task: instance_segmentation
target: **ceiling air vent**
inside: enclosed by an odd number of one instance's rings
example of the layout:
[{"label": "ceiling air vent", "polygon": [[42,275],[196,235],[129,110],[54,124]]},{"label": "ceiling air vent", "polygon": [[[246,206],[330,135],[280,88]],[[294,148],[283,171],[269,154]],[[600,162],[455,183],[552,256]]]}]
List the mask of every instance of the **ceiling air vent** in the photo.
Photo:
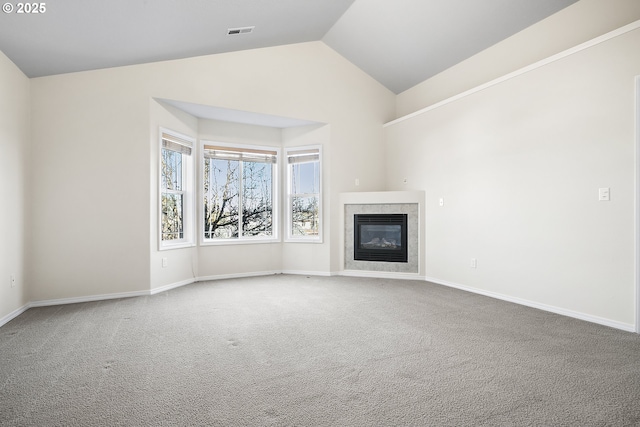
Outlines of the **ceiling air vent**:
[{"label": "ceiling air vent", "polygon": [[252,33],[255,26],[249,26],[251,27],[246,27],[230,28],[226,31],[228,35],[247,34]]}]

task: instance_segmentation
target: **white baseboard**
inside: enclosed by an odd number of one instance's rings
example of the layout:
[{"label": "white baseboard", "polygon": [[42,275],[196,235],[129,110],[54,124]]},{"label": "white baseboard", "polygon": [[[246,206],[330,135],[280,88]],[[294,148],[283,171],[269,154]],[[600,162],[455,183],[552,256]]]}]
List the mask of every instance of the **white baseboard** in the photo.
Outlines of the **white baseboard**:
[{"label": "white baseboard", "polygon": [[29,308],[29,304],[27,304],[15,310],[1,318],[0,319],[0,327],[1,327],[18,316],[23,313]]},{"label": "white baseboard", "polygon": [[483,290],[431,277],[424,277],[414,273],[370,272],[372,271],[345,270],[333,273],[329,272],[285,270],[208,276],[194,278],[166,285],[146,291],[139,291],[88,296],[37,301],[31,302],[0,318],[0,327],[12,320],[30,308],[78,303],[152,295],[194,283],[206,281],[284,274],[318,276],[331,276],[338,275],[350,277],[360,277],[383,278],[407,280],[422,280],[441,285],[530,307],[602,325],[629,332],[636,332],[635,325],[616,321],[566,309],[493,292]]},{"label": "white baseboard", "polygon": [[635,325],[616,321],[571,310],[557,307],[520,298],[483,290],[459,284],[441,280],[431,277],[425,277],[425,281],[454,288],[473,293],[521,305],[526,306],[561,315],[578,319],[629,332],[635,332]]},{"label": "white baseboard", "polygon": [[284,270],[280,273],[284,274],[295,275],[316,276],[329,277],[333,275],[331,272],[315,271],[293,270]]},{"label": "white baseboard", "polygon": [[349,270],[344,270],[340,272],[340,275],[350,277],[360,277],[383,278],[391,279],[410,280],[424,280],[424,277],[417,273],[388,272],[380,271]]},{"label": "white baseboard", "polygon": [[196,278],[190,278],[192,279],[188,279],[170,284],[164,285],[160,287],[154,288],[152,288],[148,294],[149,295],[155,295],[155,294],[171,290],[180,287],[188,285],[196,282],[199,280]]},{"label": "white baseboard", "polygon": [[135,292],[130,292],[106,294],[95,295],[79,297],[63,298],[59,299],[45,300],[30,302],[27,306],[28,308],[49,306],[70,304],[79,303],[90,302],[113,299],[136,297],[149,295],[149,291],[133,291]]},{"label": "white baseboard", "polygon": [[198,277],[195,281],[200,282],[207,281],[228,279],[241,278],[273,275],[282,273],[282,271],[278,270],[272,271],[252,272],[244,273],[228,274],[220,275],[202,276]]},{"label": "white baseboard", "polygon": [[149,291],[134,291],[136,292],[131,292],[107,294],[95,295],[80,297],[65,298],[48,300],[32,301],[8,314],[0,319],[0,327],[12,320],[30,308],[50,306],[62,305],[105,300],[143,296],[149,295]]}]

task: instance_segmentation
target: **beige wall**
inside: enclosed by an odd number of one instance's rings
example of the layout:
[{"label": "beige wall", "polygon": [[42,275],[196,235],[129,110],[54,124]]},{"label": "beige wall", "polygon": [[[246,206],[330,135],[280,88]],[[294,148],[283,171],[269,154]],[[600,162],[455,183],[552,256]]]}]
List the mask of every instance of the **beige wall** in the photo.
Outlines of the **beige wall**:
[{"label": "beige wall", "polygon": [[[202,123],[171,113],[152,100],[159,98],[327,123],[331,129],[329,141],[324,141],[329,193],[325,207],[329,220],[325,228],[327,244],[304,250],[310,256],[319,249],[321,253],[313,261],[289,267],[329,273],[339,261],[328,262],[335,240],[331,224],[338,216],[330,207],[340,191],[355,190],[355,178],[359,178],[363,189],[384,186],[382,167],[382,124],[394,117],[394,95],[321,42],[314,42],[279,47],[32,79],[34,170],[46,178],[35,181],[30,199],[31,217],[34,238],[30,240],[31,301],[141,291],[191,279],[195,269],[198,277],[280,270],[282,266],[282,250],[264,245],[244,245],[163,251],[157,251],[157,156],[157,124],[187,133],[197,130],[205,136],[211,133]],[[54,206],[64,202],[65,209],[34,212],[38,206]],[[161,269],[161,258],[167,256],[168,268]]]},{"label": "beige wall", "polygon": [[[159,151],[160,137],[159,132],[161,127],[179,133],[196,140],[197,146],[198,128],[198,119],[172,106],[161,103],[154,99],[149,99],[150,107],[150,129],[149,158],[148,158],[150,174],[148,180],[150,184],[150,198],[148,222],[150,237],[149,242],[150,264],[150,285],[151,289],[173,284],[196,278],[198,274],[197,254],[197,247],[184,248],[159,251],[159,182]],[[166,268],[162,263],[162,258],[166,258]],[[193,154],[197,153],[197,147],[194,147]],[[193,159],[195,167],[197,159]]]},{"label": "beige wall", "polygon": [[587,41],[613,30],[640,19],[640,0],[581,0],[540,22],[489,48],[398,95],[397,100],[397,117],[403,116],[500,77]]},{"label": "beige wall", "polygon": [[[306,243],[299,242],[291,243],[284,243],[282,247],[282,268],[284,272],[299,273],[303,274],[310,273],[324,274],[337,271],[331,267],[332,252],[337,250],[339,241],[331,240],[331,230],[339,229],[341,223],[336,216],[336,207],[330,203],[335,193],[335,189],[338,185],[332,172],[332,164],[331,125],[311,125],[306,127],[292,128],[283,130],[283,147],[292,147],[310,145],[322,145],[322,182],[323,198],[322,202],[323,212],[323,237],[322,242]],[[283,183],[286,178],[286,171],[283,167]],[[332,223],[338,224],[332,227]],[[375,129],[375,125],[371,128]]]},{"label": "beige wall", "polygon": [[[205,278],[210,278],[249,274],[269,273],[281,270],[282,260],[281,243],[261,243],[257,244],[211,245],[200,246],[198,250],[199,276]],[[280,148],[282,144],[282,132],[280,128],[224,122],[213,120],[200,120],[198,136],[203,141],[233,143],[253,145],[265,145]]]},{"label": "beige wall", "polygon": [[115,69],[32,79],[32,142],[33,152],[29,166],[33,179],[28,205],[31,234],[28,259],[30,300],[34,301],[149,290],[149,205],[150,201],[149,166],[149,98],[144,91],[148,77],[132,68]]},{"label": "beige wall", "polygon": [[[29,79],[0,51],[0,197],[2,208],[0,208],[0,224],[2,224],[2,238],[0,238],[0,325],[3,318],[26,304],[27,300],[25,284],[25,234],[26,224],[24,220],[25,208],[25,197],[27,184],[25,171],[26,167],[29,141]],[[15,275],[15,286],[11,288],[10,275]]]},{"label": "beige wall", "polygon": [[[635,76],[640,74],[640,29],[625,34],[486,89],[386,128],[388,189],[406,189],[402,179],[407,178],[409,188],[426,190],[426,276],[436,281],[451,284],[609,322],[630,330],[634,323],[634,202],[635,196],[634,179],[634,110]],[[599,187],[611,187],[611,202],[598,202]],[[477,269],[470,268],[470,258],[477,258]],[[439,206],[439,198],[444,198],[444,206]]]},{"label": "beige wall", "polygon": [[[427,278],[588,316],[624,327],[633,324],[634,76],[640,74],[638,30],[382,130],[383,123],[465,91],[640,18],[640,3],[635,0],[584,0],[396,97],[321,42],[307,43],[27,80],[5,56],[0,54],[0,124],[2,195],[16,210],[1,210],[1,222],[13,224],[0,247],[0,319],[30,301],[135,293],[200,278],[283,270],[324,274],[341,271],[339,195],[345,192],[391,190],[426,190],[426,236],[425,267]],[[156,97],[314,121],[325,125],[308,129],[260,130],[264,139],[277,132],[282,147],[315,143],[323,146],[324,244],[285,243],[157,250],[157,158],[159,125],[197,137],[238,137],[239,128],[205,121],[157,103]],[[598,187],[611,187],[612,202],[597,202]],[[255,135],[242,126],[242,142],[250,142]],[[17,271],[17,287],[9,288],[8,276]],[[469,269],[470,258],[478,258],[478,269]],[[162,257],[168,258],[168,267],[161,268]]]}]

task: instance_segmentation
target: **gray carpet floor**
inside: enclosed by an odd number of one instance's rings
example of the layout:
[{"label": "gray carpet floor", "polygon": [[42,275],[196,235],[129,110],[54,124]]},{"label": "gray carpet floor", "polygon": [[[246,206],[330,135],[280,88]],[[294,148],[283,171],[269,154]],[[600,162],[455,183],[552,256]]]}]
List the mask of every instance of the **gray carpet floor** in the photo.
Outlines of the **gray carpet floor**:
[{"label": "gray carpet floor", "polygon": [[637,335],[424,282],[357,278],[274,275],[194,284],[152,296],[30,309],[0,329],[0,426],[514,426],[640,426],[640,339]]}]

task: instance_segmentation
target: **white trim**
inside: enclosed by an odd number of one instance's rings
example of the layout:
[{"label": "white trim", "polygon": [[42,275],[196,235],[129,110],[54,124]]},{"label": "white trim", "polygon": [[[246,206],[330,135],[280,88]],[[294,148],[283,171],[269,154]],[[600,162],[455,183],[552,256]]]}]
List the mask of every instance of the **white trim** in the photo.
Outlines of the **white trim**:
[{"label": "white trim", "polygon": [[105,300],[126,298],[144,296],[148,296],[150,291],[133,291],[135,292],[130,292],[106,294],[95,295],[80,297],[76,297],[56,299],[31,302],[28,304],[28,308],[61,305],[100,301]]},{"label": "white trim", "polygon": [[211,239],[205,240],[199,244],[203,247],[210,246],[216,246],[239,245],[264,244],[277,244],[282,243],[279,238],[271,237],[267,237],[254,236],[250,237],[246,237],[232,238],[224,239],[226,238]]},{"label": "white trim", "polygon": [[181,249],[193,247],[198,246],[193,242],[185,242],[181,241],[177,243],[167,243],[163,246],[158,248],[158,251],[165,251],[177,249]]},{"label": "white trim", "polygon": [[[323,225],[324,221],[323,212],[323,175],[323,171],[324,165],[322,151],[322,145],[314,144],[316,145],[307,145],[291,147],[285,147],[283,158],[283,163],[286,169],[285,173],[286,185],[286,195],[283,202],[286,206],[286,211],[284,218],[286,223],[283,234],[285,243],[323,243]],[[307,150],[315,150],[318,149],[319,161],[318,217],[319,221],[318,228],[318,236],[300,236],[293,237],[291,232],[292,218],[291,169],[288,161],[289,153]]]},{"label": "white trim", "polygon": [[411,280],[424,280],[424,277],[417,273],[390,272],[380,271],[352,270],[344,270],[340,272],[340,275],[348,277],[362,277],[377,278],[388,279]]},{"label": "white trim", "polygon": [[314,276],[329,277],[333,276],[332,272],[316,271],[315,271],[293,270],[283,270],[280,274],[295,275]]},{"label": "white trim", "polygon": [[322,244],[324,243],[321,237],[320,237],[312,236],[314,237],[289,238],[285,238],[282,243],[293,243],[300,244],[298,243],[318,244]]},{"label": "white trim", "polygon": [[13,311],[0,319],[0,327],[1,327],[12,320],[20,315],[30,308],[29,304],[27,304]]},{"label": "white trim", "polygon": [[315,276],[336,276],[382,278],[406,280],[420,280],[502,300],[509,302],[542,310],[630,332],[636,331],[634,324],[628,324],[557,307],[530,301],[497,293],[485,291],[466,286],[429,277],[423,277],[418,274],[406,273],[372,272],[352,270],[345,270],[338,272],[300,271],[289,270],[287,271],[269,271],[233,274],[206,276],[189,279],[146,291],[139,291],[120,293],[95,295],[83,297],[67,298],[31,302],[17,309],[0,319],[0,327],[17,317],[30,308],[88,302],[153,295],[183,286],[199,282],[229,279],[285,274]]},{"label": "white trim", "polygon": [[[196,210],[195,201],[195,159],[198,154],[197,149],[196,139],[192,137],[171,130],[163,127],[159,127],[158,164],[157,184],[158,192],[158,204],[157,208],[158,214],[157,232],[158,236],[158,250],[160,251],[192,247],[196,246],[195,233]],[[184,161],[185,157],[183,154],[183,167],[184,195],[183,216],[184,238],[168,241],[162,241],[162,195],[163,191],[161,183],[162,181],[162,146],[163,134],[169,135],[189,143],[191,143],[192,150],[191,155],[186,156],[187,162]]]},{"label": "white trim", "polygon": [[634,298],[636,312],[635,315],[635,332],[640,334],[640,76],[636,76],[635,81],[635,137],[636,141],[635,148],[635,234],[635,254],[634,258],[635,268],[635,300]]},{"label": "white trim", "polygon": [[264,276],[282,274],[282,271],[278,270],[273,271],[251,272],[245,273],[227,274],[206,276],[198,277],[196,281],[198,282],[219,280],[228,279],[243,278],[260,276]]},{"label": "white trim", "polygon": [[549,57],[490,81],[421,109],[384,124],[383,127],[391,126],[448,104],[506,81],[565,58],[569,56],[637,29],[640,28],[640,20],[636,21],[588,41]]},{"label": "white trim", "polygon": [[[272,271],[268,272],[262,272],[209,276],[189,279],[169,284],[149,290],[107,294],[103,294],[80,297],[63,298],[30,302],[8,314],[0,319],[0,327],[1,327],[31,308],[62,305],[126,298],[147,296],[151,296],[163,292],[194,283],[206,281],[236,278],[281,274],[281,271]],[[315,275],[320,275],[316,271]],[[309,275],[313,273],[306,273]]]},{"label": "white trim", "polygon": [[[280,224],[280,170],[282,162],[282,152],[281,147],[270,145],[256,145],[241,143],[234,143],[211,140],[205,140],[201,139],[199,146],[199,163],[197,183],[197,192],[200,203],[196,208],[199,212],[196,220],[198,224],[196,228],[199,236],[197,240],[200,246],[210,246],[240,244],[281,243]],[[204,149],[205,145],[214,145],[222,147],[241,149],[271,150],[276,152],[276,163],[273,164],[272,173],[272,236],[241,236],[237,238],[205,238],[204,225],[204,216],[202,200],[204,200],[204,177],[205,164]],[[242,200],[239,200],[239,208],[241,211],[241,206]]]},{"label": "white trim", "polygon": [[164,285],[156,288],[152,288],[149,293],[149,295],[153,295],[180,287],[188,285],[197,282],[197,278],[192,278],[185,280],[181,281],[170,284]]},{"label": "white trim", "polygon": [[629,324],[608,319],[579,312],[527,300],[498,293],[483,290],[451,282],[445,281],[430,277],[425,277],[425,280],[432,283],[449,287],[509,302],[542,310],[553,313],[606,326],[630,332],[634,332],[635,328],[633,324]]}]

